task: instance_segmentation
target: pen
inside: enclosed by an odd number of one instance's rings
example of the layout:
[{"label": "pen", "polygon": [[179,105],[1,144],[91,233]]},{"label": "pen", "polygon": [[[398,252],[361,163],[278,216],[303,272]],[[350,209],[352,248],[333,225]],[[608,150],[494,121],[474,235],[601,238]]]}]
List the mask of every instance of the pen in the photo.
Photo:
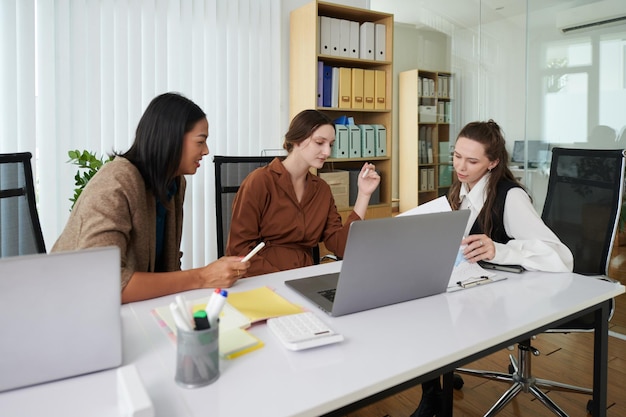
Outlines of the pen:
[{"label": "pen", "polygon": [[362,175],[362,178],[366,178],[370,171],[369,167]]},{"label": "pen", "polygon": [[255,254],[265,246],[265,244],[264,242],[260,242],[257,246],[248,253],[241,261],[242,262],[246,262],[250,260]]},{"label": "pen", "polygon": [[228,294],[226,290],[220,290],[218,287],[211,296],[205,310],[208,316],[210,327],[213,328],[217,325],[219,316],[224,305]]}]

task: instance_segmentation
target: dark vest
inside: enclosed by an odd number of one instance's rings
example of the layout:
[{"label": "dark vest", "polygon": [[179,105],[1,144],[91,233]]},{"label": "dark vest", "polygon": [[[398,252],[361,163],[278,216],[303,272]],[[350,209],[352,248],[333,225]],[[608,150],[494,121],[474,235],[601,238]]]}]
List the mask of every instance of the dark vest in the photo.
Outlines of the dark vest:
[{"label": "dark vest", "polygon": [[[507,180],[501,180],[498,184],[496,197],[491,214],[492,218],[493,229],[490,237],[493,241],[504,244],[513,239],[507,235],[504,227],[503,220],[505,202],[508,191],[513,188],[522,188],[517,184]],[[479,220],[485,215],[484,210],[487,208],[483,207],[472,227],[469,234],[485,234],[482,230]]]}]

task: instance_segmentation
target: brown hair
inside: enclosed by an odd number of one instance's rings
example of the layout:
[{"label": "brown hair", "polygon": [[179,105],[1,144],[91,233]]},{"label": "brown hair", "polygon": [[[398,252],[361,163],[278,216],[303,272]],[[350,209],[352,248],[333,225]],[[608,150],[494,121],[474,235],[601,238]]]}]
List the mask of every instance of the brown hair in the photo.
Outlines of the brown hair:
[{"label": "brown hair", "polygon": [[304,110],[297,114],[292,120],[284,140],[283,147],[289,154],[292,150],[294,145],[300,143],[311,136],[315,130],[324,125],[331,125],[334,129],[335,125],[332,119],[320,111],[308,109],[310,110]]},{"label": "brown hair", "polygon": [[[482,122],[478,121],[469,123],[462,128],[456,139],[463,137],[477,142],[483,145],[487,158],[491,161],[500,161],[494,168],[490,170],[491,174],[486,187],[486,200],[482,210],[477,219],[483,231],[486,235],[490,236],[493,228],[493,223],[492,216],[487,214],[492,212],[496,197],[498,183],[503,180],[509,181],[519,185],[524,188],[514,176],[506,163],[510,159],[506,149],[504,136],[500,126],[491,119],[486,122]],[[455,180],[448,192],[448,199],[453,210],[459,209],[461,203],[460,198],[461,181]]]}]

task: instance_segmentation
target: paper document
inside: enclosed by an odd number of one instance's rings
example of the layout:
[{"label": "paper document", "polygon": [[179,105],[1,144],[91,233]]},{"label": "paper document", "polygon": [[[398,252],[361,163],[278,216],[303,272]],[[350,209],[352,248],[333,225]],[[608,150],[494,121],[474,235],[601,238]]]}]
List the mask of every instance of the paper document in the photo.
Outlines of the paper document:
[{"label": "paper document", "polygon": [[[462,245],[459,249],[455,263],[449,282],[447,292],[451,292],[467,288],[457,283],[472,282],[475,280],[480,280],[482,276],[488,278],[484,283],[499,281],[507,278],[482,268],[478,263],[471,263],[464,258],[463,251],[466,245]],[[482,283],[476,283],[480,285]]]},{"label": "paper document", "polygon": [[397,216],[403,216],[423,214],[444,212],[451,211],[451,206],[450,206],[446,196],[443,196],[438,198],[419,205],[416,207],[399,214]]}]

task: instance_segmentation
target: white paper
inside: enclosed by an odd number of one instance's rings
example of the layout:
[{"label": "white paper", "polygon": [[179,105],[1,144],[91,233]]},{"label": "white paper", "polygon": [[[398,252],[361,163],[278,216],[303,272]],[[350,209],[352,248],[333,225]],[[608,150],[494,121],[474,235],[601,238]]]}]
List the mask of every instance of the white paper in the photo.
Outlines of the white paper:
[{"label": "white paper", "polygon": [[443,196],[438,198],[419,205],[416,207],[399,214],[397,215],[400,216],[416,215],[423,214],[432,213],[447,212],[452,210],[450,206],[446,196]]}]

